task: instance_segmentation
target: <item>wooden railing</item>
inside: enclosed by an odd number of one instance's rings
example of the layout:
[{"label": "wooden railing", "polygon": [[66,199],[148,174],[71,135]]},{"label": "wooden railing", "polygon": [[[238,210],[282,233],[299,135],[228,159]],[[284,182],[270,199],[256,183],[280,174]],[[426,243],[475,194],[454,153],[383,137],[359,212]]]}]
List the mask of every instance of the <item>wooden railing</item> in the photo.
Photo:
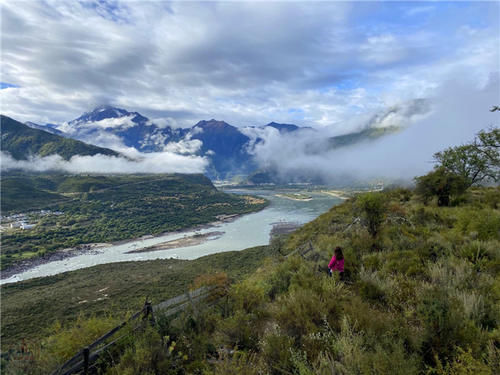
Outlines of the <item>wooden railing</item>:
[{"label": "wooden railing", "polygon": [[[52,373],[52,375],[68,375],[82,372],[87,375],[92,363],[96,361],[98,357],[121,339],[128,335],[126,334],[121,336],[94,351],[108,339],[113,336],[123,328],[136,320],[142,316],[142,320],[150,320],[154,323],[154,314],[159,312],[168,317],[185,310],[191,306],[196,313],[197,311],[196,304],[204,300],[211,295],[212,290],[216,287],[202,287],[200,288],[177,296],[153,306],[147,301],[142,309],[134,314],[127,320],[123,322],[106,333],[89,345],[81,350]],[[135,327],[134,330],[140,327]]]}]

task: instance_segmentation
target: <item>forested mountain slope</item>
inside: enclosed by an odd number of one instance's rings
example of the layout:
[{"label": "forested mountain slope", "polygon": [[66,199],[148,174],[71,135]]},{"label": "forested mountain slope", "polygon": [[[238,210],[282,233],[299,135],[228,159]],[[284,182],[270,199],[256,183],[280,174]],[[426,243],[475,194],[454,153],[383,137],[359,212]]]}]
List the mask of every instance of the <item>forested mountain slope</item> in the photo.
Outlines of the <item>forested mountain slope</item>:
[{"label": "forested mountain slope", "polygon": [[16,159],[21,159],[25,160],[32,156],[46,156],[56,154],[60,155],[63,159],[68,160],[73,156],[78,155],[92,155],[101,154],[105,155],[118,156],[119,154],[112,150],[95,146],[79,141],[46,132],[42,130],[32,128],[4,115],[0,115],[1,133],[1,151],[8,152]]},{"label": "forested mountain slope", "polygon": [[[35,226],[29,230],[13,229],[6,229],[2,236],[1,268],[4,269],[27,258],[42,257],[50,252],[83,244],[131,239],[143,235],[152,235],[181,229],[216,221],[218,215],[241,214],[256,211],[266,206],[266,202],[262,200],[250,201],[243,196],[231,195],[217,190],[208,178],[200,174],[112,175],[113,176],[91,175],[40,174],[36,175],[4,175],[1,181],[2,214],[24,214],[24,219]],[[4,222],[20,220],[12,217],[4,217]]]}]

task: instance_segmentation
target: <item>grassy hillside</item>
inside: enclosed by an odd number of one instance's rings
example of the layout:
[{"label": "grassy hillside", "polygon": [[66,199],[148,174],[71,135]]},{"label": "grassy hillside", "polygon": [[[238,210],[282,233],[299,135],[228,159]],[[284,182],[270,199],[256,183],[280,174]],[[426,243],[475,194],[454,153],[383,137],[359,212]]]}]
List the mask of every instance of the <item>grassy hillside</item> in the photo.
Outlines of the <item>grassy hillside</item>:
[{"label": "grassy hillside", "polygon": [[[3,233],[1,254],[2,270],[25,258],[41,256],[53,251],[82,244],[123,240],[150,234],[155,234],[182,229],[214,221],[219,214],[240,214],[252,212],[265,207],[265,202],[252,202],[241,196],[231,195],[218,191],[204,175],[173,175],[79,176],[47,175],[21,176],[7,176],[1,179],[2,213],[17,212],[28,212],[27,218],[30,223],[36,223],[35,228],[28,230],[8,230]],[[62,215],[42,215],[34,211],[42,209],[62,212]]]},{"label": "grassy hillside", "polygon": [[359,132],[343,135],[332,137],[329,140],[330,145],[333,147],[338,147],[349,146],[359,142],[373,140],[388,135],[393,134],[401,130],[398,126],[390,126],[389,127],[379,128],[368,128],[363,130]]},{"label": "grassy hillside", "polygon": [[10,212],[20,212],[33,209],[38,207],[42,207],[67,200],[65,196],[35,187],[30,180],[22,179],[12,179],[3,177],[1,183],[1,208],[2,214],[7,214]]},{"label": "grassy hillside", "polygon": [[32,342],[49,334],[56,321],[63,323],[75,320],[80,313],[88,316],[95,314],[102,316],[112,311],[117,318],[123,318],[127,312],[140,310],[147,296],[155,303],[165,300],[188,290],[189,286],[197,276],[209,273],[226,272],[230,278],[237,280],[253,272],[261,263],[270,250],[266,247],[258,247],[242,251],[221,253],[203,257],[192,261],[171,259],[139,262],[126,262],[105,264],[43,278],[34,279],[2,286],[1,293],[2,302],[1,307],[1,338],[3,348],[14,347],[24,338]]},{"label": "grassy hillside", "polygon": [[[500,365],[500,188],[482,188],[470,190],[450,207],[437,207],[435,202],[424,206],[412,191],[401,189],[355,197],[336,207],[291,235],[286,241],[272,243],[278,254],[294,254],[287,257],[275,254],[252,274],[232,284],[222,305],[206,309],[194,320],[185,316],[161,321],[153,328],[133,334],[129,342],[113,353],[113,362],[105,361],[100,365],[107,374],[137,373],[274,374],[495,374]],[[71,335],[101,326],[104,332],[104,320],[83,320],[76,326],[58,329],[48,340],[43,352],[57,362],[62,362],[66,356],[53,350]],[[336,246],[343,246],[347,275],[345,283],[326,275],[326,266]],[[375,206],[381,211],[376,232],[370,226]],[[79,346],[91,341],[88,337],[78,341]],[[299,254],[311,248],[305,256]]]},{"label": "grassy hillside", "polygon": [[101,154],[105,155],[118,156],[119,154],[112,150],[95,146],[71,139],[66,138],[40,130],[31,128],[13,119],[0,114],[1,136],[1,151],[8,152],[16,159],[26,159],[30,156],[34,155],[45,156],[56,154],[60,155],[63,159],[68,160],[75,155],[92,155]]}]

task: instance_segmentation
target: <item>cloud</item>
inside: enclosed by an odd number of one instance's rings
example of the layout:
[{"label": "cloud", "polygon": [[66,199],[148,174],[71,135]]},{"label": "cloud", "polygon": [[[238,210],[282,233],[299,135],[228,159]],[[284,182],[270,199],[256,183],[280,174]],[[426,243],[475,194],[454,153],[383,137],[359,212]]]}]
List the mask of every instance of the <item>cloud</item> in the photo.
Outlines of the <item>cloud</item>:
[{"label": "cloud", "polygon": [[387,109],[403,101],[436,96],[436,90],[446,81],[456,79],[485,83],[490,73],[499,71],[498,19],[499,3],[432,3],[432,8],[427,4],[368,2],[264,2],[254,3],[238,2],[88,1],[78,2],[33,0],[25,2],[2,1],[2,80],[16,86],[1,90],[2,113],[23,121],[60,123],[76,117],[98,104],[108,103],[142,113],[150,118],[164,118],[164,124],[187,127],[201,119],[218,118],[239,126],[264,124],[273,121],[323,128],[328,127],[338,132],[348,132],[351,118]]},{"label": "cloud", "polygon": [[[120,128],[124,129],[138,125],[132,121],[136,116],[135,114],[131,114],[131,115],[114,118],[107,118],[99,121],[89,122],[84,125],[90,128],[99,128],[103,129],[112,128]],[[72,134],[75,130],[75,127],[67,122],[64,122],[58,129],[68,134]]]},{"label": "cloud", "polygon": [[360,130],[368,126],[379,127],[383,124],[392,125],[398,123],[406,126],[401,132],[373,140],[335,149],[329,145],[327,129],[320,129],[315,131],[290,133],[279,136],[278,130],[271,128],[262,129],[246,128],[245,133],[253,139],[260,138],[262,142],[254,143],[252,149],[256,161],[261,168],[272,170],[285,180],[305,178],[320,179],[328,183],[345,184],[379,178],[395,179],[411,181],[415,176],[424,174],[433,168],[432,157],[434,153],[447,147],[459,145],[471,141],[477,133],[498,121],[498,116],[488,111],[490,105],[500,101],[500,94],[498,90],[498,76],[492,76],[486,86],[479,88],[469,82],[451,81],[446,82],[438,88],[436,96],[424,102],[414,101],[379,116],[374,116],[363,126],[357,125]]},{"label": "cloud", "polygon": [[139,159],[132,160],[122,157],[108,156],[100,154],[92,156],[73,156],[68,162],[58,155],[52,155],[44,157],[32,157],[27,160],[17,160],[13,158],[7,153],[1,151],[1,167],[2,171],[17,169],[40,172],[57,170],[72,173],[115,173],[119,174],[126,173],[202,173],[208,164],[207,160],[201,157],[180,155],[172,152],[161,152],[141,154]]},{"label": "cloud", "polygon": [[194,140],[185,139],[178,142],[170,142],[164,146],[164,150],[170,152],[183,155],[190,155],[194,154],[200,150],[202,145],[202,141],[196,139]]}]

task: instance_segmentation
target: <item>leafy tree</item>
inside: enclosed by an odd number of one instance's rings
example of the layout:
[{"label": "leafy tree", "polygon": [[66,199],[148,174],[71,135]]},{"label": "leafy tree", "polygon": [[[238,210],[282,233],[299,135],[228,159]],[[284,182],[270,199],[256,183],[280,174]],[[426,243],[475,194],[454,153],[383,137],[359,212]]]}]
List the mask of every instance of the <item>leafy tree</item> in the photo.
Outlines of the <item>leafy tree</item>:
[{"label": "leafy tree", "polygon": [[445,167],[439,167],[426,175],[415,178],[417,184],[416,187],[416,192],[423,198],[425,202],[434,197],[438,197],[438,206],[449,206],[451,195],[458,195],[464,193],[467,187],[467,183],[462,176],[448,171]]},{"label": "leafy tree", "polygon": [[492,172],[493,172],[493,179],[497,182],[500,178],[500,128],[491,128],[490,131],[483,131],[479,132],[473,144],[476,148],[479,153],[483,156]]},{"label": "leafy tree", "polygon": [[499,177],[499,173],[500,157],[499,153],[500,149],[500,129],[493,128],[489,131],[481,131],[473,142],[469,144],[449,148],[441,152],[434,154],[435,161],[448,172],[460,176],[463,180],[467,188],[478,183],[489,180],[498,181]]}]

